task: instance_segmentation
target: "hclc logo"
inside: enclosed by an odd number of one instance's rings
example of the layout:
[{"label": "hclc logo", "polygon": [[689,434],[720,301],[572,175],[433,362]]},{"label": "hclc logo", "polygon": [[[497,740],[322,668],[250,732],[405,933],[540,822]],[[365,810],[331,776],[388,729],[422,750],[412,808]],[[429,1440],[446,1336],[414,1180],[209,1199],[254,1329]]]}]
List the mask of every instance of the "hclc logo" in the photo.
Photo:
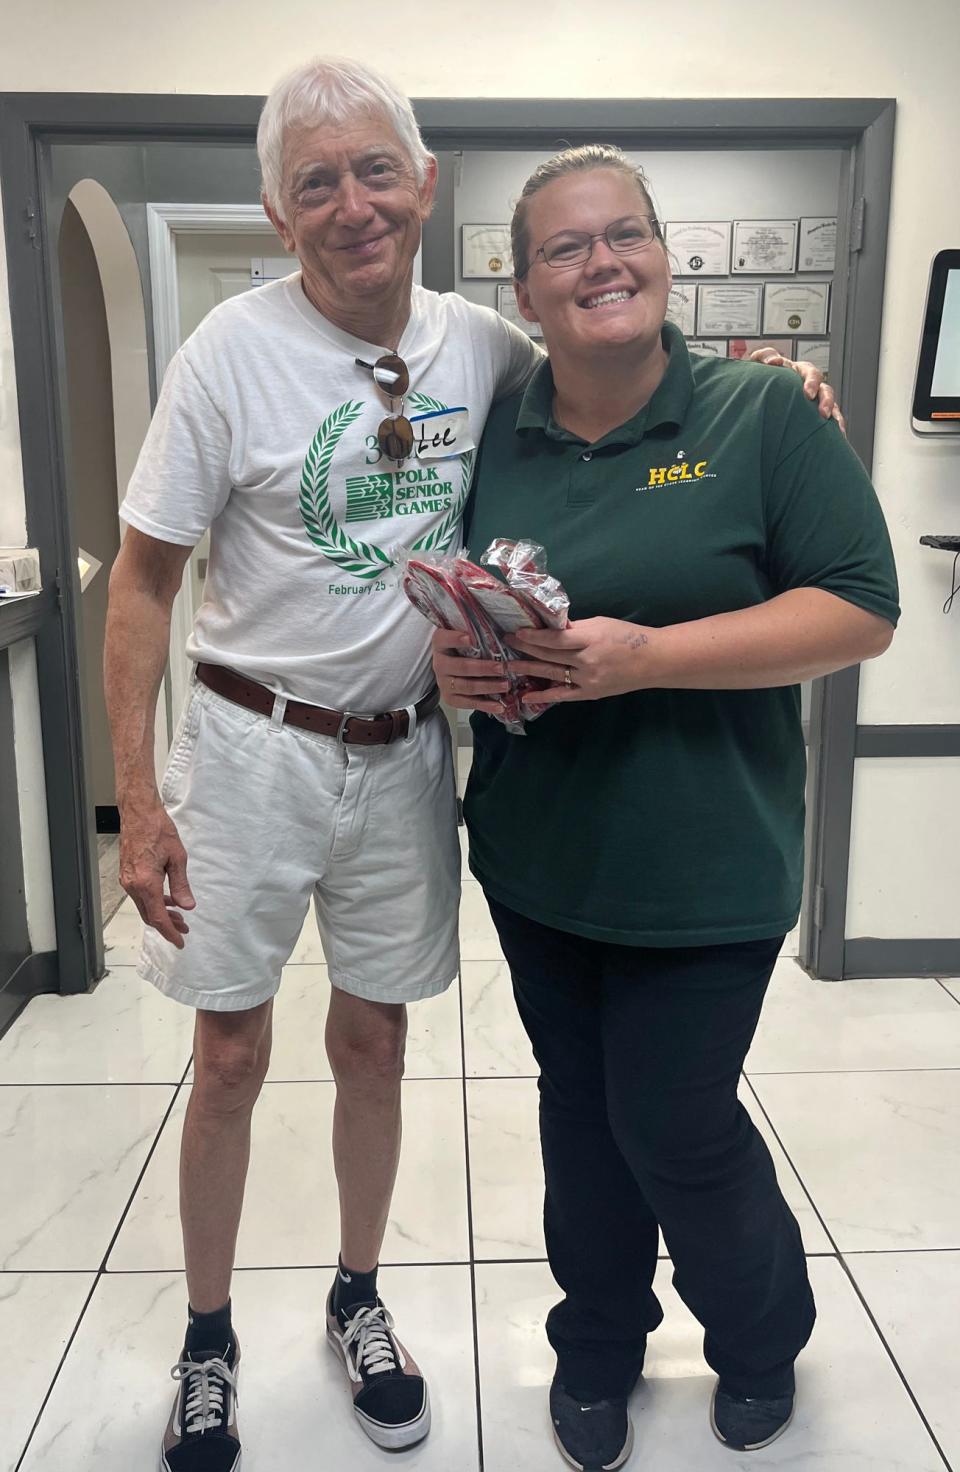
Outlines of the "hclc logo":
[{"label": "hclc logo", "polygon": [[705,459],[691,464],[685,452],[681,450],[677,454],[675,463],[669,466],[653,467],[649,468],[649,479],[646,487],[638,487],[639,490],[665,486],[669,484],[715,477],[707,472],[709,461]]}]

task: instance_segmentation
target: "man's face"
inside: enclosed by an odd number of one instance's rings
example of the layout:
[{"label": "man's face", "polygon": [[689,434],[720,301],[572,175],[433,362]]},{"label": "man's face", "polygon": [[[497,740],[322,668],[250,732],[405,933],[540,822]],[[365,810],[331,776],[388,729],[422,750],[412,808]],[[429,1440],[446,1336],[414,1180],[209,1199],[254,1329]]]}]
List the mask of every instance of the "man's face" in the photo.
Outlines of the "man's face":
[{"label": "man's face", "polygon": [[286,248],[299,257],[308,296],[320,310],[336,319],[355,307],[380,303],[387,305],[408,288],[413,262],[420,244],[422,224],[431,211],[437,170],[433,159],[423,186],[417,183],[413,167],[396,133],[385,119],[374,115],[347,123],[292,131],[285,141],[282,197],[284,220],[265,202],[265,207]]}]

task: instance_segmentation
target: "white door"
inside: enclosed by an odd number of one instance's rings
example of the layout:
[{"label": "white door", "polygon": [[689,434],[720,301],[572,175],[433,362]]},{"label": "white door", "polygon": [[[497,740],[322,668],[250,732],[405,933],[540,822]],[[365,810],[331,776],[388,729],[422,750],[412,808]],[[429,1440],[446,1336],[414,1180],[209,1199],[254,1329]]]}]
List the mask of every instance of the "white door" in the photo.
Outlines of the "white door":
[{"label": "white door", "polygon": [[[166,353],[158,347],[162,369],[175,347],[189,337],[211,309],[233,296],[290,273],[297,266],[296,259],[287,255],[265,218],[261,229],[190,228],[178,230],[172,222],[175,268],[168,252],[151,253],[152,269],[168,283],[161,294],[166,301]],[[202,598],[209,551],[209,537],[205,534],[193,551],[173,611],[169,660],[171,704],[174,723],[187,698],[191,668],[183,646]],[[174,289],[175,285],[176,331],[173,322]]]}]

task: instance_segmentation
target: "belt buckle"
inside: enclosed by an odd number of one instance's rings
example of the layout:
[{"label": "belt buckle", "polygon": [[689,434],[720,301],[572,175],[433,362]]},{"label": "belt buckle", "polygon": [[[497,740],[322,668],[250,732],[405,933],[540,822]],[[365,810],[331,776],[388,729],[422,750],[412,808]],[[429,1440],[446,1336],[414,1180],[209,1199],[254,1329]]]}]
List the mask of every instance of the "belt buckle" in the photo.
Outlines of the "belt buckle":
[{"label": "belt buckle", "polygon": [[363,720],[371,720],[376,718],[366,714],[353,711],[347,711],[342,713],[338,727],[334,738],[338,745],[346,745],[345,731],[346,727],[350,720],[354,719]]}]

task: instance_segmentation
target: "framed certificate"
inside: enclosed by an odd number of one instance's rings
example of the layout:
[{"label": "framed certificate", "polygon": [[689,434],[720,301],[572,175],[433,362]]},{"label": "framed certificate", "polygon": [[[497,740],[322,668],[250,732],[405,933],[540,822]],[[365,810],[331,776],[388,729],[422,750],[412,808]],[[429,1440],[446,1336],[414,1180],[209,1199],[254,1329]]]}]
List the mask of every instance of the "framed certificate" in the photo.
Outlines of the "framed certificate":
[{"label": "framed certificate", "polygon": [[760,332],[763,290],[761,285],[744,284],[706,285],[699,287],[697,330],[702,337],[739,335],[754,336]]},{"label": "framed certificate", "polygon": [[830,342],[825,340],[808,340],[802,339],[797,342],[796,356],[799,359],[811,362],[826,375],[829,371],[830,355]]},{"label": "framed certificate", "polygon": [[666,314],[666,319],[676,325],[686,337],[693,336],[696,331],[697,297],[698,287],[691,285],[675,283],[670,289]]},{"label": "framed certificate", "polygon": [[461,228],[462,260],[462,278],[512,278],[513,269],[509,225],[487,224],[463,224]]},{"label": "framed certificate", "polygon": [[530,322],[523,318],[518,309],[513,283],[511,281],[498,284],[496,289],[497,293],[497,309],[499,314],[533,339],[542,340],[543,335],[541,325],[537,322]]},{"label": "framed certificate", "polygon": [[731,226],[729,222],[672,222],[665,225],[665,242],[669,252],[675,257],[677,276],[725,276],[729,273]]},{"label": "framed certificate", "polygon": [[802,217],[800,221],[798,263],[798,271],[833,271],[835,267],[837,226],[837,217]]},{"label": "framed certificate", "polygon": [[715,339],[688,339],[686,346],[690,352],[708,356],[724,358],[728,356],[727,341],[721,338]]},{"label": "framed certificate", "polygon": [[779,338],[733,338],[728,341],[728,356],[732,358],[743,359],[761,347],[772,347],[784,357],[793,357],[793,344],[791,339]]},{"label": "framed certificate", "polygon": [[803,334],[810,335],[825,334],[827,330],[827,317],[830,288],[828,283],[812,283],[768,284],[765,289],[762,332]]},{"label": "framed certificate", "polygon": [[732,274],[794,274],[796,269],[798,221],[794,220],[772,220],[738,221],[733,226],[733,245]]}]

